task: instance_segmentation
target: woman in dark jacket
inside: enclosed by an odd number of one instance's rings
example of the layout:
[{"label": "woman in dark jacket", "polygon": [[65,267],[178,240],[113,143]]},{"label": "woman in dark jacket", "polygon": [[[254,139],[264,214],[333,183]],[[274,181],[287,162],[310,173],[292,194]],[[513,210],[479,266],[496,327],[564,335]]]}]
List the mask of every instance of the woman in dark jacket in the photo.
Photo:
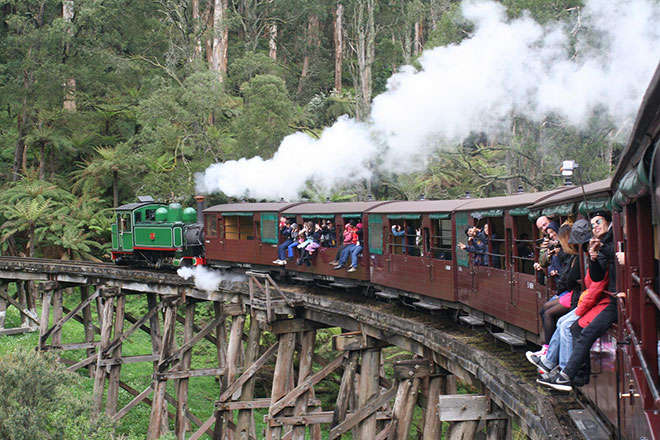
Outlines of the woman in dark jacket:
[{"label": "woman in dark jacket", "polygon": [[[603,292],[599,298],[584,299],[576,311],[580,319],[575,322],[571,328],[573,335],[573,349],[570,357],[564,369],[540,383],[561,391],[571,391],[573,385],[580,386],[588,384],[590,373],[590,362],[589,353],[592,345],[599,337],[605,333],[611,324],[617,321],[617,301],[616,296],[601,296],[609,294]],[[611,228],[611,215],[607,212],[599,212],[594,214],[591,222],[593,237],[589,243],[589,253],[588,262],[590,278],[595,282],[603,282],[609,276],[608,287],[609,292],[616,292],[615,267],[615,258],[613,232]],[[589,322],[583,321],[589,315],[595,315],[589,317]]]}]

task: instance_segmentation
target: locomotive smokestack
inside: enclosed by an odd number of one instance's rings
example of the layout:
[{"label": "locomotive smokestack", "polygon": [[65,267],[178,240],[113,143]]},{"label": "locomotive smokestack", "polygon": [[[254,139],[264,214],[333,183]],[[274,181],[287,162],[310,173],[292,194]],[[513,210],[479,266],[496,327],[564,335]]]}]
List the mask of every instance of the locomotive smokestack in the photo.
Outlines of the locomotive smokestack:
[{"label": "locomotive smokestack", "polygon": [[197,223],[203,224],[203,214],[205,197],[203,196],[195,196],[196,203],[197,217]]}]

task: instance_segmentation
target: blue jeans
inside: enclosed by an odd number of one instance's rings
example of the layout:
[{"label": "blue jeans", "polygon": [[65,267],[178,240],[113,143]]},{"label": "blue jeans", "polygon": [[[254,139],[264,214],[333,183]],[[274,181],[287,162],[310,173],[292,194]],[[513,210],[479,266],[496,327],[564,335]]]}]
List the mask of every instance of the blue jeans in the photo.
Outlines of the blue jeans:
[{"label": "blue jeans", "polygon": [[281,260],[285,260],[286,258],[286,250],[291,243],[293,243],[294,242],[290,239],[289,239],[284,242],[278,246],[278,259]]},{"label": "blue jeans", "polygon": [[338,264],[338,266],[343,266],[346,262],[351,254],[352,250],[357,246],[354,244],[349,244],[342,250],[340,256]]},{"label": "blue jeans", "polygon": [[573,309],[558,319],[556,329],[549,343],[548,350],[545,357],[548,362],[554,365],[558,364],[563,369],[568,361],[572,352],[573,346],[573,339],[571,331],[571,325],[580,318],[575,313],[575,309]]},{"label": "blue jeans", "polygon": [[359,245],[357,245],[352,248],[350,252],[351,256],[351,267],[355,267],[356,268],[358,264],[358,257],[361,252],[362,252],[363,248],[363,246]]},{"label": "blue jeans", "polygon": [[299,243],[296,241],[292,241],[291,244],[288,245],[288,257],[290,258],[294,258],[293,249],[298,246]]}]

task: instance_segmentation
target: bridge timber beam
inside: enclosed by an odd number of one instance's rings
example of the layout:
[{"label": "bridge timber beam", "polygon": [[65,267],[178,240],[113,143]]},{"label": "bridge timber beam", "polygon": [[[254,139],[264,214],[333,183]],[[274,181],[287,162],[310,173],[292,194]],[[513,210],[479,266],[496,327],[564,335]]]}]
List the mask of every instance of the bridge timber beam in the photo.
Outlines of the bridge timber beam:
[{"label": "bridge timber beam", "polygon": [[[422,421],[416,425],[417,433],[425,439],[460,438],[484,426],[490,439],[508,439],[511,435],[511,421],[515,419],[529,438],[562,438],[562,431],[551,407],[534,388],[521,383],[513,374],[502,370],[496,359],[442,329],[389,312],[382,303],[366,304],[336,292],[279,286],[268,274],[253,271],[244,282],[222,283],[217,291],[206,292],[173,274],[129,270],[112,266],[0,258],[0,336],[7,337],[4,311],[11,307],[18,309],[22,321],[20,331],[39,330],[38,350],[77,351],[78,361],[69,362],[72,371],[87,367],[94,380],[94,409],[119,421],[139,405],[149,405],[151,409],[147,439],[156,439],[171,431],[177,439],[255,439],[264,436],[269,439],[320,439],[322,429],[333,439],[352,431],[356,438],[395,439],[407,438],[413,426],[411,418],[416,408],[422,409]],[[217,396],[204,419],[190,411],[190,382],[208,376],[217,378]],[[151,362],[150,384],[136,390],[121,380],[123,364]],[[316,387],[332,375],[340,382],[336,404],[331,408],[323,408]],[[140,330],[151,339],[151,352],[124,357],[122,347]],[[203,340],[214,345],[214,364],[194,370],[194,347]],[[410,353],[410,359],[395,362],[393,375],[383,372],[383,351],[394,345]],[[319,328],[340,328],[327,360],[317,352]],[[273,380],[268,398],[255,395],[256,376],[272,368]],[[456,387],[457,379],[476,387],[482,393],[457,404]],[[72,341],[64,337],[74,321],[84,324],[84,341]],[[128,294],[135,301],[145,301],[140,316],[130,316],[125,307]],[[196,314],[200,302],[212,303],[213,316],[202,319]],[[267,408],[265,433],[257,433],[255,416]],[[467,407],[460,417],[450,415],[447,407]],[[131,394],[129,400],[120,397],[119,388]],[[36,313],[37,295],[41,298],[40,316]],[[270,346],[259,345],[265,341],[276,339]],[[443,422],[451,425],[443,434]]]}]

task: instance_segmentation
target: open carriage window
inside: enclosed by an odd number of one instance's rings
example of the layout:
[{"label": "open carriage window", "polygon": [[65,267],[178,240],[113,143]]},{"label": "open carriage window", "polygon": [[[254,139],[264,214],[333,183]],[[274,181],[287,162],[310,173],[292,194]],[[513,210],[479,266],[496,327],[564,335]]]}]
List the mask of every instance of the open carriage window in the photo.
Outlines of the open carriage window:
[{"label": "open carriage window", "polygon": [[217,226],[216,219],[215,215],[206,215],[205,218],[205,232],[208,237],[216,237],[218,231]]},{"label": "open carriage window", "polygon": [[452,236],[451,221],[448,213],[445,218],[441,218],[436,214],[437,220],[432,213],[430,216],[432,220],[432,231],[430,251],[433,258],[445,260],[452,260]]},{"label": "open carriage window", "polygon": [[422,256],[424,253],[424,247],[421,224],[421,214],[392,214],[387,216],[390,220],[389,241],[389,250],[391,254],[396,254],[414,256]]}]

